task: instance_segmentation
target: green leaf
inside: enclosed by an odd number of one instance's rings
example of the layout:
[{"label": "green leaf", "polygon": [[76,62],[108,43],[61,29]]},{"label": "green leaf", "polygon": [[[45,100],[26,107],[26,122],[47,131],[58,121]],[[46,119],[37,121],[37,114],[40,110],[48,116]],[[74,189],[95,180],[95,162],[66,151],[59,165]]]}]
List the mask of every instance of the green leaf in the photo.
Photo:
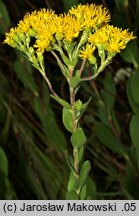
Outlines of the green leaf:
[{"label": "green leaf", "polygon": [[127,6],[128,8],[128,0],[115,0],[115,3],[117,8],[120,15],[125,17],[126,13],[125,15],[125,10]]},{"label": "green leaf", "polygon": [[82,109],[78,118],[78,121],[80,119],[85,112],[92,98],[91,96],[87,102],[83,104]]},{"label": "green leaf", "polygon": [[103,81],[104,86],[104,90],[101,91],[101,92],[105,106],[105,107],[107,114],[108,119],[111,119],[112,111],[114,106],[116,95],[116,90],[114,81],[111,73],[109,72],[107,72],[105,76],[104,83]]},{"label": "green leaf", "polygon": [[80,199],[83,200],[86,198],[86,183],[81,189],[80,195]]},{"label": "green leaf", "polygon": [[102,123],[107,124],[105,125],[109,125],[109,123],[107,113],[104,102],[102,99],[98,98],[97,105],[98,105],[99,117]]},{"label": "green leaf", "polygon": [[117,111],[113,110],[112,115],[112,123],[113,123],[116,130],[119,135],[121,134],[122,130],[120,126],[119,120],[116,115],[116,112]]},{"label": "green leaf", "polygon": [[137,200],[139,199],[139,195],[138,190],[139,192],[139,186],[137,178],[137,170],[133,169],[131,165],[128,162],[125,167],[125,169],[126,175],[123,175],[123,176],[120,181],[121,182],[120,185],[121,183],[121,188],[125,194],[126,198],[127,197],[126,199],[133,200]]},{"label": "green leaf", "polygon": [[130,134],[132,141],[133,144],[136,150],[136,156],[138,167],[139,169],[139,120],[135,115],[133,116],[132,117],[130,124]]},{"label": "green leaf", "polygon": [[137,21],[138,19],[139,21],[139,0],[136,0],[136,17],[134,21],[135,21],[135,22],[133,26],[135,26],[136,30],[139,24]]},{"label": "green leaf", "polygon": [[88,160],[84,162],[81,169],[80,174],[78,181],[78,189],[82,188],[82,187],[85,183],[86,182],[86,178],[87,178],[89,173],[91,169],[91,167],[90,160],[89,162]]},{"label": "green leaf", "polygon": [[81,146],[79,149],[79,153],[78,157],[79,163],[81,161],[83,156],[84,150],[84,146]]},{"label": "green leaf", "polygon": [[0,136],[0,141],[3,141],[1,142],[6,143],[7,139],[8,139],[8,135],[10,131],[11,127],[11,117],[10,112],[8,109],[7,115],[5,117],[3,128],[2,128]]},{"label": "green leaf", "polygon": [[[36,180],[36,175],[35,170],[32,170],[31,165],[30,167],[25,157],[21,148],[19,148],[18,155],[19,164],[18,165],[20,170],[22,170],[22,180],[27,188],[29,188],[29,192],[33,191],[32,192],[39,198],[37,199],[47,199],[47,196],[44,190],[40,181],[39,176]],[[35,167],[38,167],[36,161],[38,161],[39,159],[38,154],[35,162],[35,160],[32,159],[32,154],[34,154],[34,148],[32,148],[34,146],[30,146],[28,150],[29,154],[30,153],[30,157],[35,165]],[[30,147],[31,149],[32,147],[31,151],[30,152]],[[40,168],[43,169],[43,166]]]},{"label": "green leaf", "polygon": [[131,79],[129,79],[127,83],[127,93],[129,102],[133,110],[138,118],[139,118],[139,107],[135,101],[134,100],[131,89]]},{"label": "green leaf", "polygon": [[87,194],[88,195],[92,197],[90,198],[94,200],[98,198],[96,196],[97,190],[96,186],[97,182],[89,176],[88,176],[86,180]]},{"label": "green leaf", "polygon": [[83,104],[83,111],[84,113],[87,108],[89,104],[92,99],[92,97],[90,97],[87,102]]},{"label": "green leaf", "polygon": [[3,149],[0,147],[0,170],[3,174],[4,173],[5,176],[8,176],[8,162],[7,157]]},{"label": "green leaf", "polygon": [[26,60],[23,58],[20,59],[15,61],[14,66],[15,71],[18,77],[23,84],[25,88],[29,89],[31,91],[37,96],[38,96],[38,91],[37,86],[34,80],[33,75],[32,73],[31,75],[30,64],[27,60]]},{"label": "green leaf", "polygon": [[5,175],[0,169],[0,200],[11,200],[16,199],[16,195],[14,189],[13,189],[11,184],[9,180]]},{"label": "green leaf", "polygon": [[139,105],[139,69],[135,71],[135,74],[132,74],[131,79],[131,89],[133,97],[135,102]]},{"label": "green leaf", "polygon": [[[28,153],[30,155],[31,159],[33,162],[35,169],[40,180],[41,185],[43,185],[43,189],[46,194],[47,191],[48,193],[48,197],[51,199],[55,199],[61,189],[61,185],[63,185],[63,178],[64,172],[61,171],[60,164],[58,160],[57,162],[57,156],[56,158],[53,154],[54,157],[52,158],[50,153],[45,153],[41,151],[40,150],[36,145],[31,145],[33,146],[30,146]],[[63,166],[65,166],[64,160],[63,162]],[[46,189],[45,191],[44,189],[45,187]],[[47,179],[46,177],[47,175]]]},{"label": "green leaf", "polygon": [[82,146],[86,143],[86,139],[87,140],[83,130],[80,126],[79,128],[77,128],[75,132],[72,134],[71,138],[71,142],[74,148],[78,148]]},{"label": "green leaf", "polygon": [[71,171],[69,180],[68,185],[68,191],[71,191],[75,189],[76,177],[75,179],[74,173],[75,172]]},{"label": "green leaf", "polygon": [[49,107],[44,108],[42,101],[41,102],[40,98],[34,98],[33,103],[34,104],[32,104],[35,111],[39,117],[42,123],[43,127],[43,129],[45,133],[47,140],[46,144],[50,147],[56,149],[58,151],[65,151],[66,147],[66,140],[64,135],[58,126],[56,120],[55,116],[51,108]]},{"label": "green leaf", "polygon": [[134,67],[137,68],[139,64],[139,51],[137,43],[137,40],[132,40],[134,41],[130,41],[127,45],[126,48],[122,51],[121,56],[126,62],[134,64]]},{"label": "green leaf", "polygon": [[73,161],[73,157],[69,154],[68,153],[66,150],[65,152],[67,163],[71,171],[75,172],[75,171],[73,163],[75,163]]},{"label": "green leaf", "polygon": [[102,143],[111,150],[116,153],[125,157],[126,157],[126,150],[125,148],[118,139],[115,138],[111,130],[105,125],[101,123],[95,123],[95,125],[94,129],[97,137],[101,143]]},{"label": "green leaf", "polygon": [[101,90],[101,97],[98,97],[98,99],[97,103],[99,112],[99,116],[101,120],[101,122],[107,125],[109,125],[109,120],[111,120],[112,116],[112,112],[114,107],[116,95],[116,90],[114,81],[111,73],[109,72],[107,72],[105,76],[103,84],[104,88],[104,89]]},{"label": "green leaf", "polygon": [[70,104],[64,100],[51,94],[50,95],[51,97],[64,107],[69,109],[70,108]]},{"label": "green leaf", "polygon": [[0,31],[1,33],[5,33],[5,31],[7,31],[10,26],[11,23],[8,11],[5,5],[2,0],[0,0]]},{"label": "green leaf", "polygon": [[65,64],[65,65],[69,66],[68,67],[72,65],[72,64],[68,57],[62,52],[60,52],[61,58],[62,56],[63,61]]},{"label": "green leaf", "polygon": [[62,119],[63,117],[63,123],[66,129],[72,133],[73,129],[72,120],[72,115],[71,110],[64,107],[63,110],[63,114]]},{"label": "green leaf", "polygon": [[66,194],[66,200],[79,200],[79,199],[75,192],[73,191],[68,191]]},{"label": "green leaf", "polygon": [[78,76],[80,75],[76,75],[72,77],[70,84],[72,88],[76,88],[79,84],[81,80],[82,79]]}]

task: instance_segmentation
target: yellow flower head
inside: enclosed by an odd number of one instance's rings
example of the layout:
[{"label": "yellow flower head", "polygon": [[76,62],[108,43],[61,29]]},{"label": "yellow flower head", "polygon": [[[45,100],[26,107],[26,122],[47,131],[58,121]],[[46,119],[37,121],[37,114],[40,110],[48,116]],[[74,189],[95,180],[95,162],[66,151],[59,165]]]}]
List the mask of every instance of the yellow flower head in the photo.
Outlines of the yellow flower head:
[{"label": "yellow flower head", "polygon": [[35,49],[36,47],[38,52],[42,52],[42,54],[45,50],[46,49],[48,48],[50,44],[53,39],[53,37],[51,33],[48,29],[46,29],[41,33],[43,34],[39,34],[35,44],[34,45]]},{"label": "yellow flower head", "polygon": [[49,30],[51,30],[52,34],[55,35],[55,34],[61,36],[61,38],[65,38],[66,40],[71,41],[79,35],[79,33],[82,29],[80,21],[79,21],[73,17],[68,14],[63,14],[65,15],[61,14],[63,15],[56,16],[53,20],[50,25]]},{"label": "yellow flower head", "polygon": [[126,44],[131,40],[135,38],[136,37],[132,35],[134,34],[127,31],[129,30],[123,30],[119,28],[115,27],[114,27],[111,25],[107,25],[98,30],[93,34],[92,34],[88,37],[88,41],[93,44],[98,45],[103,45],[103,48],[107,51],[111,53],[115,53],[120,52],[120,50],[125,48]]},{"label": "yellow flower head", "polygon": [[87,44],[86,47],[81,50],[79,56],[80,57],[84,59],[87,59],[91,57],[92,56],[95,49],[95,46],[93,46],[89,44]]},{"label": "yellow flower head", "polygon": [[81,5],[80,3],[80,5],[73,7],[69,10],[69,14],[70,14],[76,17],[76,19],[81,21],[84,28],[96,28],[100,27],[110,21],[110,15],[107,9],[105,8],[101,5],[98,6],[94,4]]},{"label": "yellow flower head", "polygon": [[14,47],[16,47],[16,42],[14,40],[15,35],[17,34],[18,30],[17,28],[12,28],[11,27],[10,32],[6,33],[6,37],[4,41],[4,43],[6,43],[11,46]]},{"label": "yellow flower head", "polygon": [[24,16],[23,20],[20,21],[18,25],[18,29],[23,31],[24,33],[28,32],[31,27],[34,31],[39,32],[40,28],[41,30],[43,25],[43,28],[49,24],[53,19],[56,15],[55,15],[54,11],[50,10],[42,9],[39,11],[35,11],[30,14],[28,13]]},{"label": "yellow flower head", "polygon": [[68,14],[64,16],[63,19],[64,21],[63,22],[64,30],[63,28],[64,38],[68,41],[72,41],[74,37],[75,38],[78,37],[79,34],[82,29],[81,22]]}]

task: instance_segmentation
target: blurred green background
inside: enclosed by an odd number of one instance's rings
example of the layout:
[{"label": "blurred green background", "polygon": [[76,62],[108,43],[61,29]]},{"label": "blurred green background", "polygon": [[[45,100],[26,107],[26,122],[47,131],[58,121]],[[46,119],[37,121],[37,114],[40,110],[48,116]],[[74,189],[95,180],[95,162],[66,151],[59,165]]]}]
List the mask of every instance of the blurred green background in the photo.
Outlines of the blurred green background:
[{"label": "blurred green background", "polygon": [[[14,27],[21,18],[28,12],[42,8],[51,8],[58,13],[62,13],[78,3],[93,3],[102,4],[110,10],[112,18],[112,24],[123,28],[127,28],[134,32],[134,35],[138,36],[139,30],[139,0],[101,0],[97,1],[77,0],[18,0],[14,1],[6,0],[0,0],[0,199],[64,199],[70,170],[66,161],[65,150],[72,154],[68,134],[61,122],[61,107],[49,97],[49,92],[47,86],[41,76],[19,52],[4,44],[5,32],[9,31],[9,27]],[[88,138],[84,158],[91,160],[92,168],[89,178],[87,180],[87,188],[92,199],[139,199],[139,50],[136,39],[128,44],[127,48],[121,53],[116,56],[113,61],[99,77],[97,80],[82,84],[79,95],[78,95],[84,102],[92,95],[92,100],[88,108],[81,121],[83,127]],[[54,86],[54,88],[63,98],[68,99],[68,93],[66,83],[60,72],[52,56],[48,53],[45,53],[46,70]],[[84,72],[85,73],[91,72],[91,66],[87,65]]]}]

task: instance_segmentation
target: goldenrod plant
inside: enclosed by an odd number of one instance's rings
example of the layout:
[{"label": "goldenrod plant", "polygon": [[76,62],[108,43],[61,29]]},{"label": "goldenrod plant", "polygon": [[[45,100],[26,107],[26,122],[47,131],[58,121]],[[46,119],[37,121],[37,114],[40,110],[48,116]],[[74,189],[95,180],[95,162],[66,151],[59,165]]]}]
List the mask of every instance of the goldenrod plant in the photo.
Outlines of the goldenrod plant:
[{"label": "goldenrod plant", "polygon": [[[90,102],[91,98],[86,102],[81,101],[76,95],[80,88],[82,82],[95,79],[111,62],[114,56],[127,46],[125,45],[131,40],[135,38],[135,36],[127,30],[123,30],[108,24],[110,21],[110,14],[108,10],[101,5],[89,4],[84,5],[80,4],[70,9],[67,14],[63,14],[57,15],[54,11],[43,9],[26,14],[24,18],[18,23],[17,27],[11,29],[9,33],[6,33],[6,38],[4,42],[24,53],[24,54],[36,69],[41,73],[48,85],[50,92],[50,96],[60,104],[63,106],[62,116],[62,120],[65,127],[71,134],[70,142],[73,148],[73,153],[72,158],[67,152],[66,155],[71,172],[67,188],[66,199],[88,199],[88,195],[86,191],[86,180],[91,168],[91,163],[87,160],[83,162],[84,147],[87,140],[85,133],[80,124],[80,120]],[[45,70],[44,57],[44,52],[49,52],[53,55],[57,62],[63,75],[67,81],[69,88],[69,100],[65,101],[58,93],[56,93],[47,74],[47,65]],[[92,74],[84,77],[84,69],[87,62],[92,65]]]}]

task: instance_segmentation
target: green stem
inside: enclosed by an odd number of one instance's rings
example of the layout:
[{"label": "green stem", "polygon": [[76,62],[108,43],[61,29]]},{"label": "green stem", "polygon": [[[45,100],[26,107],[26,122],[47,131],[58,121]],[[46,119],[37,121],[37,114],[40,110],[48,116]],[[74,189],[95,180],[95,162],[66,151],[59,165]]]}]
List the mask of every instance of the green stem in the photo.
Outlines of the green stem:
[{"label": "green stem", "polygon": [[74,133],[77,128],[76,116],[75,111],[74,105],[75,101],[75,93],[74,89],[70,87],[70,101],[72,114],[72,118],[73,132]]},{"label": "green stem", "polygon": [[40,68],[40,70],[39,70],[42,75],[43,76],[45,80],[48,85],[49,89],[52,94],[53,95],[57,97],[60,97],[58,95],[54,90],[50,81],[45,72],[44,68]]},{"label": "green stem", "polygon": [[89,81],[95,79],[98,75],[99,73],[98,72],[88,77],[84,77],[80,80],[83,81]]},{"label": "green stem", "polygon": [[73,150],[74,162],[74,168],[76,172],[75,171],[75,175],[76,181],[78,179],[79,175],[79,166],[78,153],[78,148],[74,148]]},{"label": "green stem", "polygon": [[100,73],[104,70],[107,65],[111,62],[112,57],[109,57],[108,55],[108,57],[105,61],[101,62],[101,64],[99,68],[98,69],[95,74],[92,75],[87,77],[84,77],[80,80],[85,81],[89,81],[95,79],[99,74]]},{"label": "green stem", "polygon": [[63,74],[66,78],[66,72],[65,74],[66,70],[66,69],[64,65],[61,61],[57,54],[53,51],[51,51],[51,52],[56,59],[58,64],[60,68],[63,73]]},{"label": "green stem", "polygon": [[[70,86],[70,82],[69,80],[70,99],[70,101],[72,116],[72,121],[73,129],[73,133],[75,132],[78,126],[76,118],[75,105],[75,99],[76,89],[75,89]],[[75,173],[74,171],[74,173],[75,179],[78,180],[79,176],[79,149],[77,148],[73,148],[73,158],[74,162],[73,164]],[[70,79],[71,81],[71,79],[73,76],[73,70],[71,70],[70,73]],[[75,191],[78,196],[79,196],[80,191]]]},{"label": "green stem", "polygon": [[80,73],[80,77],[81,76],[84,69],[86,63],[86,59],[83,59],[79,73]]},{"label": "green stem", "polygon": [[81,37],[76,49],[75,48],[75,52],[73,56],[73,59],[76,58],[77,54],[78,55],[80,47],[84,44],[85,44],[85,43],[87,39],[88,34],[87,34],[86,30],[84,30]]},{"label": "green stem", "polygon": [[70,102],[72,114],[72,118],[73,132],[74,133],[77,128],[76,115],[74,106],[75,102],[75,89],[71,87],[70,83],[73,76],[73,71],[71,68],[69,75],[69,84],[70,98]]}]

